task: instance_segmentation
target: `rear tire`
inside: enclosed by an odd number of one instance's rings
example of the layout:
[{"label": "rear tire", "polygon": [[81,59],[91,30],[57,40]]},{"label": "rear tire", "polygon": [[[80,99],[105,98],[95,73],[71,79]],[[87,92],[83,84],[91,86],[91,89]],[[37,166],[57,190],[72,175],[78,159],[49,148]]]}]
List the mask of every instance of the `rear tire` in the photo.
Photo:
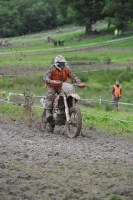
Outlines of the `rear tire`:
[{"label": "rear tire", "polygon": [[77,138],[75,137],[79,136],[81,130],[82,124],[82,117],[81,112],[79,108],[75,106],[75,107],[70,108],[69,112],[70,116],[70,123],[67,122],[66,125],[67,132],[67,136],[70,138]]}]

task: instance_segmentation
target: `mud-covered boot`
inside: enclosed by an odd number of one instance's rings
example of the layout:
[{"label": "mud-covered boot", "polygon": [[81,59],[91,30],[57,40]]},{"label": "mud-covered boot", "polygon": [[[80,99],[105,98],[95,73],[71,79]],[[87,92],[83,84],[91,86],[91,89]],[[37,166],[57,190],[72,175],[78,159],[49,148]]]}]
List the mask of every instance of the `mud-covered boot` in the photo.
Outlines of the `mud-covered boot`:
[{"label": "mud-covered boot", "polygon": [[48,122],[51,122],[52,118],[53,118],[52,114],[52,110],[51,109],[47,109],[49,110],[46,110],[46,117]]},{"label": "mud-covered boot", "polygon": [[55,125],[51,123],[50,123],[48,127],[47,126],[47,131],[51,133],[53,133]]}]

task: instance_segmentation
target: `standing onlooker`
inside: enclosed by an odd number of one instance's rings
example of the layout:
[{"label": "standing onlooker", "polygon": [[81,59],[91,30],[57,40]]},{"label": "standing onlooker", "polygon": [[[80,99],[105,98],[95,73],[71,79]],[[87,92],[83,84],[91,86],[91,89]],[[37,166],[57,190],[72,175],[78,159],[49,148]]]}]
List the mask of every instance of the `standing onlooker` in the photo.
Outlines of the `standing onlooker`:
[{"label": "standing onlooker", "polygon": [[57,46],[57,40],[54,40],[54,46]]},{"label": "standing onlooker", "polygon": [[114,37],[117,37],[118,35],[118,30],[116,28],[114,32]]},{"label": "standing onlooker", "polygon": [[59,39],[58,44],[60,47],[61,45],[61,41]]},{"label": "standing onlooker", "polygon": [[64,39],[62,39],[61,42],[61,46],[64,46]]},{"label": "standing onlooker", "polygon": [[51,39],[50,34],[47,38],[47,42],[50,43],[51,41]]},{"label": "standing onlooker", "polygon": [[122,90],[118,80],[117,80],[115,84],[114,86],[113,84],[112,93],[112,98],[114,99],[112,99],[115,105],[116,105],[117,111],[121,110],[120,109],[120,105],[119,100],[120,99],[122,94]]}]

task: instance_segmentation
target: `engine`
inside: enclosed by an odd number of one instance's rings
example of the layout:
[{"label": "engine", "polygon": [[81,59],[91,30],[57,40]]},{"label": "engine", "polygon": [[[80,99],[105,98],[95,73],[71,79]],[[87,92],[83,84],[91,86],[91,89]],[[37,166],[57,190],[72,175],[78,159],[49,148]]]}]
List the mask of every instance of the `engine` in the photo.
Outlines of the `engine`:
[{"label": "engine", "polygon": [[53,112],[53,116],[54,124],[57,125],[65,125],[66,121],[66,117],[65,112],[58,109],[54,109]]}]

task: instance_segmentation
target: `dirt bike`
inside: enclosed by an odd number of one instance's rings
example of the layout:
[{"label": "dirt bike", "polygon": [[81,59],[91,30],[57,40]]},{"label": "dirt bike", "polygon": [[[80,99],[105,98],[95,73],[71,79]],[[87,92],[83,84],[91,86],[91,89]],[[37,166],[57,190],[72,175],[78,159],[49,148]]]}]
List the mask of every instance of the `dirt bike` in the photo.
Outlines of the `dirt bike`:
[{"label": "dirt bike", "polygon": [[[42,116],[41,126],[42,130],[51,130],[48,132],[53,132],[55,125],[62,126],[62,125],[66,125],[66,133],[69,138],[75,138],[78,136],[79,136],[82,126],[82,117],[81,112],[78,106],[77,105],[78,100],[80,99],[79,95],[75,93],[75,89],[74,86],[76,86],[80,88],[83,88],[87,85],[84,83],[71,83],[63,82],[62,84],[61,91],[59,95],[55,97],[53,104],[53,109],[52,114],[53,112],[53,118],[51,122],[48,122],[46,118],[45,99],[41,99],[41,102],[44,108],[44,110]],[[58,84],[62,82],[56,81],[57,85]],[[55,85],[55,80],[54,83]]]}]

